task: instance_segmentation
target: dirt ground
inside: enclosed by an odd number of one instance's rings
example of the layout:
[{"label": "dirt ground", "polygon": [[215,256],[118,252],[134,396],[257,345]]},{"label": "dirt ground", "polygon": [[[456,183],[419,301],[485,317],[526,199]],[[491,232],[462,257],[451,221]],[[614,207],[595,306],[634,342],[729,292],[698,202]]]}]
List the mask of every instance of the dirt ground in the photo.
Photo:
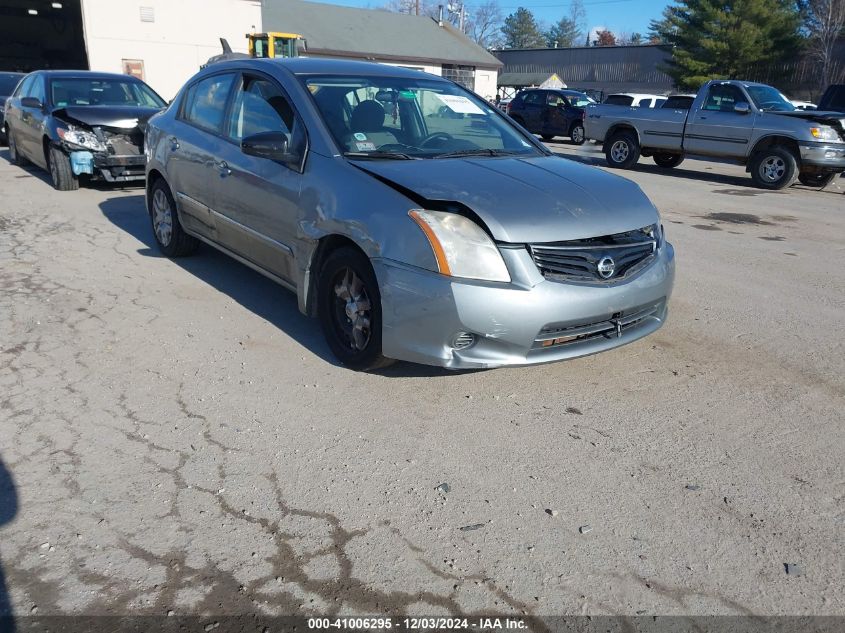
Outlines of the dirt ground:
[{"label": "dirt ground", "polygon": [[[377,374],[356,373],[335,364],[315,322],[299,315],[293,295],[210,248],[179,262],[161,257],[155,248],[140,188],[103,186],[63,194],[52,190],[42,172],[12,167],[5,149],[0,157],[0,606],[19,616],[68,613],[281,614],[815,614],[844,615],[845,452],[845,178],[821,191],[798,186],[779,193],[757,190],[740,167],[691,160],[668,174],[647,161],[628,174],[657,204],[677,253],[678,275],[667,326],[651,337],[607,354],[547,366],[456,373],[399,363]],[[601,162],[595,147],[551,146],[584,162]]]}]

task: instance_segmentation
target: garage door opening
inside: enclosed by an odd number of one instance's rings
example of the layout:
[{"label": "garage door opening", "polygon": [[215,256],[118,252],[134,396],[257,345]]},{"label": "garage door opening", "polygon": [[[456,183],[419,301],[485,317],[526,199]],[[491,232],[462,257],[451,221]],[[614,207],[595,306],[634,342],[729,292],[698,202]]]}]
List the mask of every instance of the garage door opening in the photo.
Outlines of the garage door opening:
[{"label": "garage door opening", "polygon": [[81,0],[0,0],[0,71],[28,72],[40,69],[89,69],[83,28]]}]

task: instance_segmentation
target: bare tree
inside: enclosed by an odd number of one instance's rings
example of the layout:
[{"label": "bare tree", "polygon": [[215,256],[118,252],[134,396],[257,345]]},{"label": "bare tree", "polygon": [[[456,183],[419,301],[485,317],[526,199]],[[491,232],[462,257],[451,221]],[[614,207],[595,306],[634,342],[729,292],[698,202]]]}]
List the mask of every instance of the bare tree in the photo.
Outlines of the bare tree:
[{"label": "bare tree", "polygon": [[821,71],[820,76],[822,89],[833,81],[836,68],[834,53],[838,39],[845,34],[845,0],[803,0],[801,4],[805,19],[805,23],[809,36],[809,54],[819,63]]},{"label": "bare tree", "polygon": [[498,47],[501,43],[502,13],[497,0],[487,0],[471,8],[466,29],[467,34],[479,45],[486,48]]}]

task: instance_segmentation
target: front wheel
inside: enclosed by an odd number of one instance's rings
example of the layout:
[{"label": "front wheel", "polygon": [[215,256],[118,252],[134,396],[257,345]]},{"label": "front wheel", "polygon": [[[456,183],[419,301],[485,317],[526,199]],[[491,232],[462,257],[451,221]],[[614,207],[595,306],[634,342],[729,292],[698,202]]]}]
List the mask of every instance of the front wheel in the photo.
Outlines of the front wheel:
[{"label": "front wheel", "polygon": [[53,186],[57,191],[70,191],[79,189],[79,179],[72,171],[69,157],[57,147],[50,147],[48,154],[49,169]]},{"label": "front wheel", "polygon": [[798,179],[801,184],[810,187],[824,188],[836,178],[838,174],[834,173],[806,173],[804,174],[799,174]]},{"label": "front wheel", "polygon": [[392,361],[382,356],[382,316],[380,292],[375,275],[369,260],[364,254],[353,248],[345,247],[331,253],[321,267],[318,282],[318,314],[327,343],[335,356],[343,365],[358,370],[370,370],[389,365]]},{"label": "front wheel", "polygon": [[778,190],[786,188],[794,182],[797,169],[797,162],[795,156],[785,148],[775,146],[760,151],[752,158],[750,166],[751,177],[758,187],[771,190]]},{"label": "front wheel", "polygon": [[572,127],[570,135],[571,142],[576,145],[583,145],[586,139],[584,127],[581,123],[577,123]]},{"label": "front wheel", "polygon": [[607,143],[605,153],[607,162],[610,167],[628,169],[634,166],[640,158],[640,147],[636,137],[630,132],[626,131],[622,131],[614,134]]},{"label": "front wheel", "polygon": [[653,154],[653,159],[657,166],[664,168],[672,168],[676,167],[682,163],[684,159],[683,155],[662,153]]}]

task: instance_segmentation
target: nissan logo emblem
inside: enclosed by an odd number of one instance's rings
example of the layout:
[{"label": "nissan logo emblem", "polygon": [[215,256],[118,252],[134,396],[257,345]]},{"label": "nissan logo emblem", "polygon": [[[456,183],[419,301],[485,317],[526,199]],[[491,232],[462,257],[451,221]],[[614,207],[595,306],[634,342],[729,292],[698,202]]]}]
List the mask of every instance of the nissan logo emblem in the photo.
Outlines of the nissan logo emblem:
[{"label": "nissan logo emblem", "polygon": [[597,271],[599,275],[602,279],[607,279],[611,278],[614,274],[615,270],[615,263],[613,259],[609,256],[605,256],[598,262],[597,267]]}]

